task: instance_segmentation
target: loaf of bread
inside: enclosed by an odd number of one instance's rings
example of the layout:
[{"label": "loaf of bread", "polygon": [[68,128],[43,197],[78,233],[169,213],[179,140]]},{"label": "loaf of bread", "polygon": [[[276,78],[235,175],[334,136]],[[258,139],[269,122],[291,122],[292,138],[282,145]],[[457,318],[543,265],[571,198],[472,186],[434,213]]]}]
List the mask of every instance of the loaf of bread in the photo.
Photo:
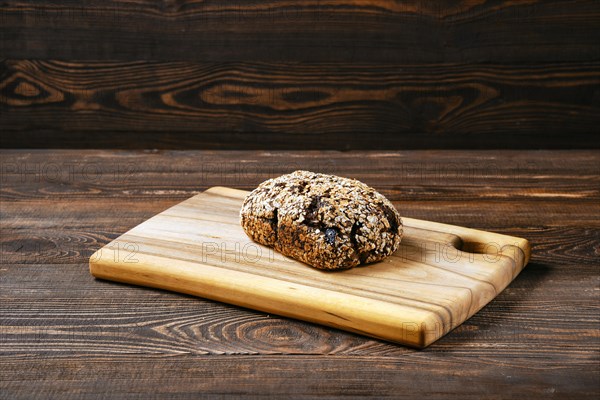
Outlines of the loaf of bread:
[{"label": "loaf of bread", "polygon": [[241,225],[248,236],[256,242],[272,247],[281,253],[317,268],[329,270],[345,269],[382,260],[397,250],[402,236],[402,222],[399,214],[391,202],[372,188],[356,180],[306,171],[295,172],[265,181],[247,196],[241,210]]}]

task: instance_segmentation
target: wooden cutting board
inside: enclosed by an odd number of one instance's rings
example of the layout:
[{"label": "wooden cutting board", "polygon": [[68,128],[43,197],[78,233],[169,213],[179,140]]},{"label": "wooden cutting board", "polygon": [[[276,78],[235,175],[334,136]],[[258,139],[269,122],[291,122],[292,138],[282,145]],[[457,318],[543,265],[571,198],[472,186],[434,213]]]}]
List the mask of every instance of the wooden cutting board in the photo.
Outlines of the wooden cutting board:
[{"label": "wooden cutting board", "polygon": [[159,214],[129,231],[95,253],[90,259],[90,271],[94,277],[186,293],[267,312],[314,322],[416,347],[428,346],[470,317],[498,295],[519,274],[530,258],[530,246],[526,239],[404,217],[404,235],[400,248],[395,254],[381,262],[340,272],[320,271],[282,255],[249,239],[239,224],[239,209],[248,192],[222,187],[214,187]]}]

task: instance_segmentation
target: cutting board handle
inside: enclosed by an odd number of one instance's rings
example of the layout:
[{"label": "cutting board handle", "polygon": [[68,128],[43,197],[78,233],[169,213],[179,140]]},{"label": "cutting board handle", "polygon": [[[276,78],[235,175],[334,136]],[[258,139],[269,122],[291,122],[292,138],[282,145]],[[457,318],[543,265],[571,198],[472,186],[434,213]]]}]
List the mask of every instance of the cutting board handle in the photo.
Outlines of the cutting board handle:
[{"label": "cutting board handle", "polygon": [[405,228],[406,236],[403,240],[411,240],[410,237],[425,237],[429,240],[434,239],[448,244],[465,253],[483,254],[493,257],[503,254],[508,255],[518,263],[517,267],[522,268],[529,262],[531,254],[531,245],[527,239],[463,227],[403,217],[403,221]]}]

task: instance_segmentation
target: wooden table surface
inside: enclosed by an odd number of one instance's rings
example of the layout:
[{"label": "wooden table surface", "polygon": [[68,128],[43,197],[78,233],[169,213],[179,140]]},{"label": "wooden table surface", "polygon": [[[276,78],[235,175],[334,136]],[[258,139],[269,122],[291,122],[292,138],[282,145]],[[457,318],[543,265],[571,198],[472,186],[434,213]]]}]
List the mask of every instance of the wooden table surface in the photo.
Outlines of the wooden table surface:
[{"label": "wooden table surface", "polygon": [[[490,397],[593,398],[600,394],[600,154],[596,151],[447,151],[349,152],[183,151],[5,150],[1,153],[0,354],[0,398],[191,398],[229,394],[253,397],[290,394],[301,397],[341,396],[345,397],[480,398],[482,391]],[[249,190],[265,179],[300,168],[354,177],[382,191],[405,216],[488,230],[528,238],[534,247],[531,262],[505,291],[468,321],[425,350],[417,350],[337,330],[174,293],[96,280],[89,275],[87,259],[94,251],[147,218],[211,186],[220,185]]]}]

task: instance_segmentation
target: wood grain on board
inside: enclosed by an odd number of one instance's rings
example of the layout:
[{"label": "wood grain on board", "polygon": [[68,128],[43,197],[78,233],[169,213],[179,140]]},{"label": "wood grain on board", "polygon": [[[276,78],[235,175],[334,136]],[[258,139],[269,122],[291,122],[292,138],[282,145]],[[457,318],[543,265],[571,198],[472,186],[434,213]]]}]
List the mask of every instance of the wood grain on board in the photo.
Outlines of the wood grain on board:
[{"label": "wood grain on board", "polygon": [[208,190],[162,212],[130,230],[93,254],[89,261],[91,275],[99,278],[181,292],[268,312],[318,323],[416,347],[426,347],[461,324],[504,290],[526,265],[530,257],[530,243],[525,239],[422,220],[403,218],[403,237],[399,248],[394,254],[378,263],[335,273],[318,270],[275,252],[271,248],[254,243],[240,226],[240,210],[244,199],[249,192],[225,187],[213,187]]}]

